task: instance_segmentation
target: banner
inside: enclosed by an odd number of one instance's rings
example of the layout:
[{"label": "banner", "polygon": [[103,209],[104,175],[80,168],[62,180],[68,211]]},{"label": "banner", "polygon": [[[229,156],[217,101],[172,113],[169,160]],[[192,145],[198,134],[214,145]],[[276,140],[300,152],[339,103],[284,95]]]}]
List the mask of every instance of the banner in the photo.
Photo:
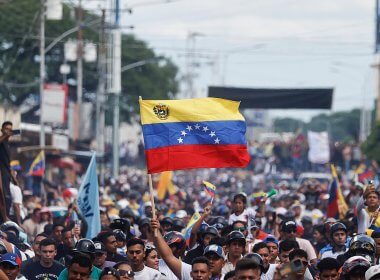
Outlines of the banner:
[{"label": "banner", "polygon": [[329,146],[328,133],[326,132],[318,132],[308,131],[308,137],[309,149],[308,158],[311,163],[320,164],[325,164],[329,162],[330,160],[330,150]]},{"label": "banner", "polygon": [[94,153],[92,157],[84,178],[81,185],[79,189],[78,198],[78,206],[81,213],[85,219],[88,225],[88,229],[86,237],[90,239],[96,236],[101,230],[100,216],[99,203],[99,191],[98,180],[96,170],[96,154]]}]

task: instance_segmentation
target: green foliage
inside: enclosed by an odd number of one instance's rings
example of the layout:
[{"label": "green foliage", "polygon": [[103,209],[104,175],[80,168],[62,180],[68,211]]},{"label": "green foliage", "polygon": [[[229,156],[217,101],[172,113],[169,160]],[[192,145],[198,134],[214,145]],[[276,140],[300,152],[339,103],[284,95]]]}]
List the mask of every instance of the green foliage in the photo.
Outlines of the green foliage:
[{"label": "green foliage", "polygon": [[362,150],[367,156],[370,159],[377,160],[375,161],[380,162],[380,122],[376,122],[375,126],[372,130],[371,133],[367,138],[365,142],[361,145]]},{"label": "green foliage", "polygon": [[274,124],[274,128],[276,132],[296,132],[297,129],[301,129],[304,133],[308,130],[319,132],[322,131],[328,131],[331,141],[348,141],[357,140],[359,134],[360,126],[360,109],[355,109],[347,112],[337,112],[330,115],[324,114],[320,114],[314,117],[307,123],[300,120],[295,119],[291,118],[279,118],[275,119]]},{"label": "green foliage", "polygon": [[[0,100],[7,99],[16,104],[20,104],[30,93],[38,93],[39,89],[38,83],[39,79],[39,28],[40,0],[18,0],[14,1],[7,1],[0,6]],[[126,71],[122,75],[121,114],[121,120],[127,120],[137,112],[138,96],[142,96],[145,99],[166,99],[174,96],[178,90],[178,86],[176,78],[178,69],[168,58],[164,58],[158,63],[150,63],[140,67]],[[122,37],[122,66],[142,60],[156,58],[155,52],[144,42],[131,35],[124,35]],[[46,54],[47,82],[53,82],[62,83],[64,77],[59,72],[59,68],[64,59],[64,43],[70,38],[77,38],[77,33],[75,32],[65,38]],[[76,26],[75,7],[64,5],[64,19],[59,21],[46,21],[46,29],[45,33],[47,46],[56,38],[66,31]],[[98,22],[92,25],[84,24],[83,39],[99,45],[100,17],[84,12],[83,23]],[[84,63],[84,78],[83,82],[84,92],[96,92],[99,76],[96,62],[94,63]],[[70,62],[71,72],[66,78],[76,79],[76,62]],[[70,89],[71,97],[75,96],[75,86]]]}]

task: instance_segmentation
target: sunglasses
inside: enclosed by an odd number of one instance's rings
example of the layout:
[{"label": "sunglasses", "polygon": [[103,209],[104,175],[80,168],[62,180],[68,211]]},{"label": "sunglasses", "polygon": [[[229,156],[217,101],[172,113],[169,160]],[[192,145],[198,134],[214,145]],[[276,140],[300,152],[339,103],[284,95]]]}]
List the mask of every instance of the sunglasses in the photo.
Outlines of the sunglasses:
[{"label": "sunglasses", "polygon": [[112,275],[116,277],[120,277],[120,275],[118,271],[119,270],[117,270],[113,268],[107,267],[103,270],[102,274],[105,275]]},{"label": "sunglasses", "polygon": [[234,231],[238,231],[242,232],[246,230],[246,227],[242,226],[244,227],[234,227],[233,229]]},{"label": "sunglasses", "polygon": [[134,277],[134,272],[132,271],[130,271],[118,269],[118,271],[121,277],[122,276]]}]

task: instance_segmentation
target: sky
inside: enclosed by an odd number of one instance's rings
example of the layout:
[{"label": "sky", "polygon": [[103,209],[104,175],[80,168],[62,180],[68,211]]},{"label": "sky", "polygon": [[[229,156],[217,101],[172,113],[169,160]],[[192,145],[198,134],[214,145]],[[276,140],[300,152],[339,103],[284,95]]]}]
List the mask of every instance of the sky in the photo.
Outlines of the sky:
[{"label": "sky", "polygon": [[[121,17],[121,24],[125,33],[133,33],[139,38],[145,40],[157,54],[168,56],[180,67],[180,80],[189,73],[188,63],[192,62],[193,86],[196,96],[206,96],[208,85],[221,85],[237,87],[299,88],[306,87],[334,87],[333,111],[289,110],[271,111],[271,116],[288,116],[306,119],[320,112],[333,112],[362,107],[371,108],[376,94],[378,72],[373,66],[377,58],[374,53],[375,21],[375,0],[208,0],[120,0],[122,9],[131,8],[132,14],[124,12]],[[181,91],[186,92],[186,84],[182,83]],[[134,25],[134,30],[127,29],[128,25]]]}]

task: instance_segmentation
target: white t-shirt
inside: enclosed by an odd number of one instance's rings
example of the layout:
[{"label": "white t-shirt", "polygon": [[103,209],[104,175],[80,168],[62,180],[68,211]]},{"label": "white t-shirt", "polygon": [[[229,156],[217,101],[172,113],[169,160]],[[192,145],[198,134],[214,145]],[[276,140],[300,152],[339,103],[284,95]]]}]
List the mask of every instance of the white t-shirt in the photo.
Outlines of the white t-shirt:
[{"label": "white t-shirt", "polygon": [[144,266],[143,270],[136,272],[134,272],[134,280],[147,280],[145,279],[159,280],[161,276],[161,274],[159,271],[146,266]]},{"label": "white t-shirt", "polygon": [[[159,261],[159,271],[163,274],[165,275],[168,280],[180,280],[176,277],[176,276],[170,269],[162,258]],[[187,264],[188,263],[181,262],[181,275],[182,279],[179,279],[182,280],[191,280],[191,274],[190,274],[192,269],[191,265]]]},{"label": "white t-shirt", "polygon": [[[20,187],[19,187],[15,185],[11,182],[10,185],[10,190],[12,201],[12,205],[10,209],[10,215],[14,215],[13,203],[14,204],[20,204],[20,208],[21,207],[23,198],[22,193]],[[23,217],[22,216],[22,211],[20,211],[21,217],[21,218],[25,218]]]},{"label": "white t-shirt", "polygon": [[269,267],[267,272],[261,274],[261,278],[259,279],[264,280],[272,280],[274,278],[274,274],[276,270],[277,264],[269,264]]},{"label": "white t-shirt", "polygon": [[314,248],[310,242],[310,241],[307,240],[302,238],[296,238],[297,243],[298,242],[300,249],[302,249],[307,252],[308,257],[308,261],[312,260],[317,258]]},{"label": "white t-shirt", "polygon": [[254,218],[256,214],[256,211],[252,208],[247,208],[249,209],[245,209],[240,215],[237,215],[234,213],[229,216],[228,224],[230,225],[234,223],[232,222],[239,221],[243,221],[246,223],[248,223],[248,219],[249,217]]}]

